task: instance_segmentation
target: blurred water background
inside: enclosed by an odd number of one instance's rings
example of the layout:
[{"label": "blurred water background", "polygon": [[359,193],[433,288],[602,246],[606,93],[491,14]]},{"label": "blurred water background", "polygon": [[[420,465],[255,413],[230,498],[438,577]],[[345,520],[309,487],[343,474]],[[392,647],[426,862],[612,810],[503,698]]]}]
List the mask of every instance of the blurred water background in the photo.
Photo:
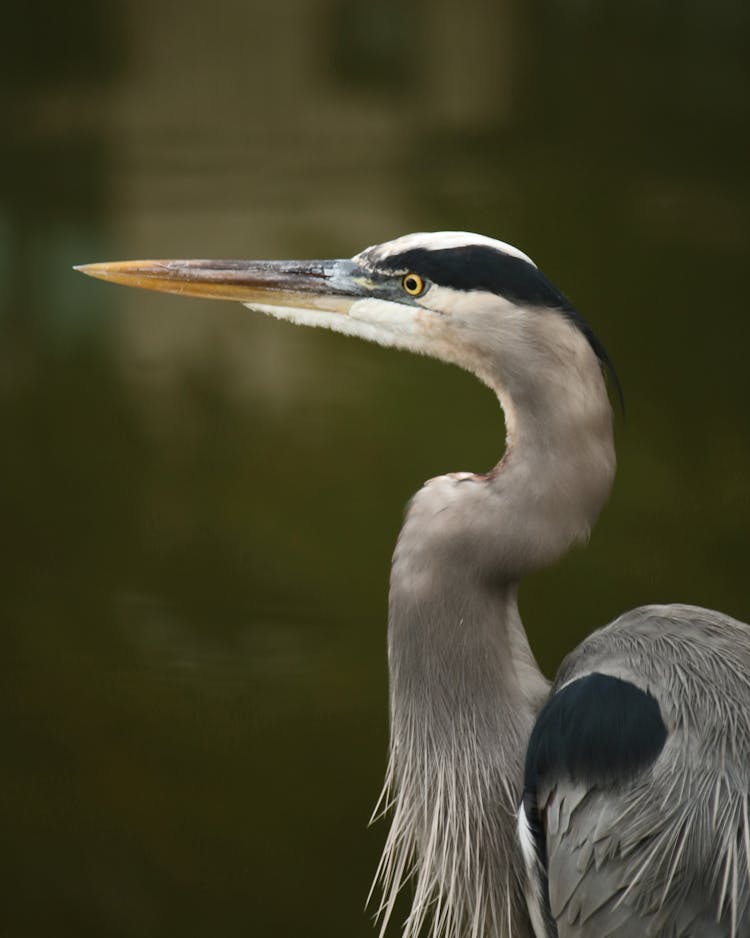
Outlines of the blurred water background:
[{"label": "blurred water background", "polygon": [[425,479],[447,470],[488,469],[503,450],[503,422],[489,391],[452,367],[261,318],[240,306],[141,293],[94,282],[71,272],[71,264],[136,257],[336,257],[412,230],[468,228],[517,243],[576,301],[607,345],[625,388],[628,421],[618,420],[619,477],[590,546],[524,585],[520,602],[532,643],[548,675],[581,637],[629,607],[649,601],[689,600],[749,619],[748,271],[750,262],[750,7],[741,0],[608,4],[585,0],[381,0],[147,3],[142,0],[43,2],[6,9],[0,39],[0,479],[1,583],[0,936],[47,936],[368,936],[374,932],[364,902],[386,827],[365,828],[383,776],[387,727],[385,616],[390,554],[406,499]]}]

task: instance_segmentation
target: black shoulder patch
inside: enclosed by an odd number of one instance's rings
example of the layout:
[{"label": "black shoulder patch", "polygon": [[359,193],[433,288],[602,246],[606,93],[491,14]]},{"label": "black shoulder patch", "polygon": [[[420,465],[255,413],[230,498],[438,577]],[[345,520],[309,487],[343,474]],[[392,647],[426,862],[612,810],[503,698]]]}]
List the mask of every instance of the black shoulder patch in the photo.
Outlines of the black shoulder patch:
[{"label": "black shoulder patch", "polygon": [[435,284],[465,291],[482,290],[501,296],[514,303],[559,310],[582,332],[612,380],[624,413],[624,398],[618,377],[603,345],[586,321],[562,292],[537,268],[530,262],[487,245],[470,244],[459,247],[436,249],[416,248],[392,255],[378,261],[378,270],[395,272],[412,271]]},{"label": "black shoulder patch", "polygon": [[593,673],[572,682],[554,694],[539,714],[528,745],[525,769],[525,788],[535,793],[541,781],[558,778],[600,786],[614,785],[627,780],[655,761],[665,744],[667,732],[658,703],[652,695],[621,679],[598,673]]}]

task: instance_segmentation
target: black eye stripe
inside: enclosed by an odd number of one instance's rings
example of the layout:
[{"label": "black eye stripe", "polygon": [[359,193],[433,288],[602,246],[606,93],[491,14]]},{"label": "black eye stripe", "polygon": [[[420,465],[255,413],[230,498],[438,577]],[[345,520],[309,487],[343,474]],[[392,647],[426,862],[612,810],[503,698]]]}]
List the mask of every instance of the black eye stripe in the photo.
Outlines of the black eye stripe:
[{"label": "black eye stripe", "polygon": [[468,245],[463,247],[432,250],[424,248],[416,248],[376,261],[376,266],[379,270],[405,273],[416,272],[436,284],[462,290],[485,290],[505,297],[515,302],[564,308],[571,305],[561,292],[535,267],[523,259],[484,245]]}]

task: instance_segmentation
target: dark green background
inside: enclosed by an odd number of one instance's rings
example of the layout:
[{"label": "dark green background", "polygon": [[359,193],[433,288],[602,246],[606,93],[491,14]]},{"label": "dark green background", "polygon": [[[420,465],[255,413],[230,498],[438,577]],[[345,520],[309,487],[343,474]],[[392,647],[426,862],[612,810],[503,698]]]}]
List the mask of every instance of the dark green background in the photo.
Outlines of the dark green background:
[{"label": "dark green background", "polygon": [[387,711],[385,605],[390,554],[406,498],[428,477],[450,470],[488,468],[502,452],[503,430],[496,402],[474,379],[441,364],[264,319],[239,306],[138,293],[84,279],[70,265],[113,258],[349,256],[368,244],[420,229],[474,229],[519,244],[574,299],[602,337],[621,374],[629,414],[617,427],[620,467],[614,493],[589,546],[524,586],[520,601],[532,643],[547,674],[583,635],[634,604],[686,600],[748,618],[747,561],[750,546],[748,380],[750,224],[750,6],[743,0],[653,3],[316,0],[53,3],[5,9],[0,37],[0,528],[2,532],[0,766],[0,936],[12,938],[47,936],[368,936],[373,932],[363,905],[386,827],[365,828],[384,770]]}]

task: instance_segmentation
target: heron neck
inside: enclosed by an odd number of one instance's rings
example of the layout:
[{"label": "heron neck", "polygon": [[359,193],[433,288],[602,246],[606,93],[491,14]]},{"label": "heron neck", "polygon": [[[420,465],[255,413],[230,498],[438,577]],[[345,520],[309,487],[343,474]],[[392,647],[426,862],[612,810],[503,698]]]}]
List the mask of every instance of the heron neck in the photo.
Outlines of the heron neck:
[{"label": "heron neck", "polygon": [[458,582],[445,579],[432,604],[414,603],[398,589],[391,591],[389,637],[391,693],[391,747],[383,804],[392,807],[393,817],[379,873],[383,891],[384,928],[399,889],[413,868],[413,903],[403,938],[417,938],[429,920],[433,938],[525,938],[530,934],[524,902],[515,874],[522,862],[515,836],[515,814],[520,798],[525,745],[548,687],[536,664],[518,615],[515,586],[502,586],[485,592],[479,601],[470,601]]},{"label": "heron neck", "polygon": [[502,461],[487,475],[460,473],[432,479],[412,500],[394,555],[389,606],[389,657],[391,692],[391,745],[386,797],[393,804],[393,821],[381,867],[386,921],[399,888],[413,864],[415,868],[414,902],[403,938],[416,938],[422,924],[430,917],[433,937],[519,938],[529,933],[524,904],[512,872],[519,866],[514,819],[520,795],[526,742],[549,687],[534,659],[516,605],[517,584],[521,577],[554,561],[574,543],[586,537],[609,492],[614,471],[611,413],[601,373],[593,353],[573,382],[546,370],[535,387],[533,369],[526,369],[515,383],[492,382],[506,414],[508,445]]}]

